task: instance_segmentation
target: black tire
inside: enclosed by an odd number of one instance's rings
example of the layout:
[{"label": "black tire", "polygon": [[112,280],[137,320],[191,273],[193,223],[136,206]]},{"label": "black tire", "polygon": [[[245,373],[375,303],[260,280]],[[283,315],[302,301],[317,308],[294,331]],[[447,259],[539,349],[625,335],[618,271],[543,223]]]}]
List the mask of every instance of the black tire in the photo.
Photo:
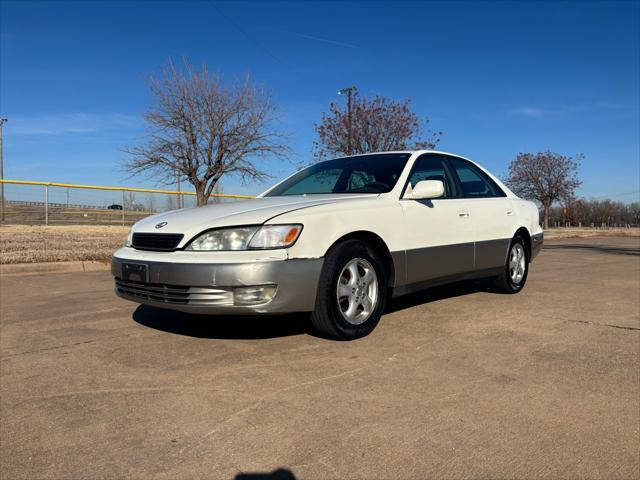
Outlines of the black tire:
[{"label": "black tire", "polygon": [[[384,310],[387,296],[387,281],[388,275],[381,260],[375,251],[359,240],[347,240],[332,248],[326,255],[319,281],[315,306],[311,319],[313,326],[321,335],[340,340],[352,340],[366,336],[376,327]],[[338,285],[341,275],[349,263],[358,259],[362,259],[369,263],[375,272],[377,279],[377,298],[368,317],[361,323],[356,325],[346,320],[339,302],[337,293]]]},{"label": "black tire", "polygon": [[[520,235],[516,235],[511,241],[507,255],[506,263],[503,271],[499,276],[494,279],[494,286],[503,293],[514,294],[520,292],[526,284],[529,270],[530,255],[529,250],[525,241]],[[519,281],[514,280],[513,271],[510,265],[514,249],[520,248],[524,259],[524,273]]]}]

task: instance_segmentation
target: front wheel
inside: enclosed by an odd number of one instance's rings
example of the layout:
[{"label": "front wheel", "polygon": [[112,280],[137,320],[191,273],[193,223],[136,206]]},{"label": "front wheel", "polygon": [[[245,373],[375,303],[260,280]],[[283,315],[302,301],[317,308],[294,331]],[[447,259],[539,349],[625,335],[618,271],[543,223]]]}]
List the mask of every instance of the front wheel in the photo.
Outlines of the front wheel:
[{"label": "front wheel", "polygon": [[368,335],[377,325],[385,306],[387,290],[387,275],[377,254],[365,244],[356,240],[349,240],[331,249],[326,257],[319,282],[315,307],[311,319],[314,326],[320,333],[337,339],[348,340],[359,338]]},{"label": "front wheel", "polygon": [[517,293],[522,290],[527,280],[529,264],[529,254],[522,237],[516,235],[512,240],[510,245],[506,263],[502,274],[495,279],[494,283],[497,288],[505,293]]}]

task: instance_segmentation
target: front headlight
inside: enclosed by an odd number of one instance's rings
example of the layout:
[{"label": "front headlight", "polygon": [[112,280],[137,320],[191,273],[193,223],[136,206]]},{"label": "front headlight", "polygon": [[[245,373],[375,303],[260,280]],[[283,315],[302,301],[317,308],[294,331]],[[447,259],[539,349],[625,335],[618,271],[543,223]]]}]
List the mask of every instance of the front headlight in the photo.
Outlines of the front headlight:
[{"label": "front headlight", "polygon": [[189,244],[186,250],[211,251],[229,251],[246,250],[249,242],[259,227],[241,227],[243,228],[222,229],[209,231],[202,234]]},{"label": "front headlight", "polygon": [[284,248],[292,245],[298,238],[302,229],[302,225],[267,225],[260,228],[250,241],[249,248],[254,249]]},{"label": "front headlight", "polygon": [[262,227],[258,226],[243,227],[213,230],[203,233],[190,243],[185,250],[202,251],[232,251],[256,249],[285,248],[292,245],[297,239],[302,229],[302,225],[267,225]]},{"label": "front headlight", "polygon": [[125,244],[126,247],[130,247],[132,246],[133,232],[133,228],[131,228],[127,236]]}]

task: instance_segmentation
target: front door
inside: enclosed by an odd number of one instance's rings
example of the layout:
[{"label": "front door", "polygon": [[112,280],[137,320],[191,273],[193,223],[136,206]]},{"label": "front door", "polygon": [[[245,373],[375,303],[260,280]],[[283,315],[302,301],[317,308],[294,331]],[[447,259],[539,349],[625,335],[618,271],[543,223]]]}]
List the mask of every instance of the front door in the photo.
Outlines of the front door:
[{"label": "front door", "polygon": [[421,180],[442,180],[445,186],[445,194],[441,198],[422,200],[400,199],[404,217],[404,233],[407,268],[407,283],[427,282],[472,271],[474,266],[474,248],[472,226],[467,198],[457,198],[456,184],[443,156],[436,154],[425,154],[418,158],[413,165],[408,181],[413,188]]}]

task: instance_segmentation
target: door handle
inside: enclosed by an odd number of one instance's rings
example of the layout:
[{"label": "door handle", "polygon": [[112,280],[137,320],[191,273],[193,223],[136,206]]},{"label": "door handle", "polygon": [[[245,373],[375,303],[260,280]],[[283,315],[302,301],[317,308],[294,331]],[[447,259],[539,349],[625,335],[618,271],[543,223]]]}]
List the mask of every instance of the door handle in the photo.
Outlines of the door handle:
[{"label": "door handle", "polygon": [[508,209],[506,213],[508,216],[512,216],[513,214],[513,210],[509,209]]},{"label": "door handle", "polygon": [[469,217],[469,212],[466,210],[459,210],[458,213],[459,217]]}]

